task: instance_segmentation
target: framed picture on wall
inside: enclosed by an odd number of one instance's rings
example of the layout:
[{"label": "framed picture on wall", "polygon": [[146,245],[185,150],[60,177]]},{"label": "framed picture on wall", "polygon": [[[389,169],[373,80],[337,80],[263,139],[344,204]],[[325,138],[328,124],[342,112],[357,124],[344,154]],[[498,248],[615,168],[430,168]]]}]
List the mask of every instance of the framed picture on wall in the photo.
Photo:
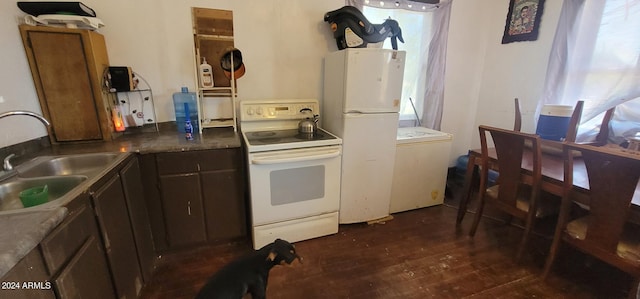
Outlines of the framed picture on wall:
[{"label": "framed picture on wall", "polygon": [[545,0],[510,0],[509,10],[506,21],[502,44],[521,41],[532,41],[537,40],[539,28]]}]

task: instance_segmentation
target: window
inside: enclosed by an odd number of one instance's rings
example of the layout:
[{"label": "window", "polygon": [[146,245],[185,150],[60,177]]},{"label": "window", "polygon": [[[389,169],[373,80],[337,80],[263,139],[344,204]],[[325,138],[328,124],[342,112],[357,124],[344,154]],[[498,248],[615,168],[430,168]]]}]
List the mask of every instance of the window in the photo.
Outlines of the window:
[{"label": "window", "polygon": [[612,0],[600,1],[568,0],[563,3],[561,15],[549,62],[544,103],[573,105],[580,100],[585,100],[585,106],[578,141],[587,141],[586,136],[594,136],[593,131],[599,130],[599,114],[612,107],[617,108],[610,126],[611,141],[619,144],[626,138],[640,132],[640,81],[640,0]]},{"label": "window", "polygon": [[[405,43],[398,43],[398,49],[407,51],[407,60],[405,66],[404,83],[400,114],[400,127],[419,125],[440,131],[444,102],[444,85],[448,31],[452,0],[423,0],[419,1],[403,0],[345,0],[346,4],[357,8],[365,15],[369,22],[375,24],[389,18],[396,20],[401,28]],[[384,48],[391,48],[390,42],[385,41]],[[417,109],[413,109],[409,97],[413,100]]]},{"label": "window", "polygon": [[[386,9],[364,6],[362,12],[366,16],[367,20],[373,24],[379,24],[388,18],[396,20],[400,25],[405,43],[398,42],[398,50],[406,51],[406,59],[400,111],[400,120],[412,120],[416,119],[416,115],[421,115],[424,107],[424,98],[426,83],[427,65],[429,44],[432,34],[432,14],[420,12],[396,9]],[[392,49],[390,39],[386,39],[382,47],[388,49]],[[414,111],[409,99],[414,102],[416,111]]]}]

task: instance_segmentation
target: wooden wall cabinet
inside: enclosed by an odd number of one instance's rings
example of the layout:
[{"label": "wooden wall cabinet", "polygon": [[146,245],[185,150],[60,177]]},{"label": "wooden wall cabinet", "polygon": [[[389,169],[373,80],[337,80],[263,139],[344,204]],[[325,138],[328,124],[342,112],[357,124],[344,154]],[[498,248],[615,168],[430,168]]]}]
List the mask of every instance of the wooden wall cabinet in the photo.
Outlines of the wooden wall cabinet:
[{"label": "wooden wall cabinet", "polygon": [[51,121],[49,129],[49,135],[52,143],[79,141],[108,140],[112,138],[111,106],[108,101],[108,97],[102,90],[102,83],[104,71],[109,65],[107,51],[104,37],[97,32],[86,30],[24,25],[20,25],[20,31],[34,83],[44,117]]},{"label": "wooden wall cabinet", "polygon": [[245,183],[243,175],[243,161],[240,148],[152,154],[143,156],[142,161],[143,178],[156,178],[144,180],[145,194],[149,195],[147,201],[156,249],[162,251],[187,247],[207,243],[243,237],[247,235],[245,192]]}]

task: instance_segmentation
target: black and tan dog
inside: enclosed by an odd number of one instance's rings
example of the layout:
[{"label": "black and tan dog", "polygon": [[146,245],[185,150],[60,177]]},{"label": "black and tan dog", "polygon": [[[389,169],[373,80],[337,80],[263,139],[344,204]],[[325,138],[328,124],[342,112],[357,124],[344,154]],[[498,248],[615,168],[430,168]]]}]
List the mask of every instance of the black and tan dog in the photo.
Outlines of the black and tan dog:
[{"label": "black and tan dog", "polygon": [[196,299],[239,299],[250,293],[253,299],[262,298],[266,298],[266,290],[269,272],[274,265],[290,264],[297,258],[301,263],[301,259],[297,254],[293,245],[284,240],[276,239],[275,241],[250,254],[240,258],[232,262],[225,266],[212,276],[196,296]]}]

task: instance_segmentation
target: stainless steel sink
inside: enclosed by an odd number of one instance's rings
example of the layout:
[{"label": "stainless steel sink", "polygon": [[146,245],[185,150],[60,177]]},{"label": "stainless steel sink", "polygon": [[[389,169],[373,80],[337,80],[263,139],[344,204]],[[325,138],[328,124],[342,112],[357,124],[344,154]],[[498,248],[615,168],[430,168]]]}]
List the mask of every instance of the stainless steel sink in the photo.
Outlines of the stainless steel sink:
[{"label": "stainless steel sink", "polygon": [[[5,211],[21,209],[27,211],[54,205],[56,201],[62,198],[69,192],[86,180],[87,176],[77,175],[71,175],[67,176],[57,176],[37,178],[15,178],[0,184],[0,214]],[[18,194],[24,190],[33,187],[42,186],[48,185],[48,202],[44,204],[28,208],[24,208]]]},{"label": "stainless steel sink", "polygon": [[42,162],[32,161],[35,162],[17,169],[19,177],[27,178],[51,176],[82,175],[92,177],[108,167],[122,154],[120,153],[94,153],[90,154],[82,154],[63,156],[41,157]]},{"label": "stainless steel sink", "polygon": [[[89,188],[89,186],[126,157],[127,153],[109,152],[107,153],[75,154],[71,155],[41,156],[26,162],[5,173],[0,182],[0,215],[42,210],[66,205],[70,201]],[[42,186],[46,184],[48,188],[49,196],[47,203],[25,208],[19,197],[19,192],[32,187]]]}]

